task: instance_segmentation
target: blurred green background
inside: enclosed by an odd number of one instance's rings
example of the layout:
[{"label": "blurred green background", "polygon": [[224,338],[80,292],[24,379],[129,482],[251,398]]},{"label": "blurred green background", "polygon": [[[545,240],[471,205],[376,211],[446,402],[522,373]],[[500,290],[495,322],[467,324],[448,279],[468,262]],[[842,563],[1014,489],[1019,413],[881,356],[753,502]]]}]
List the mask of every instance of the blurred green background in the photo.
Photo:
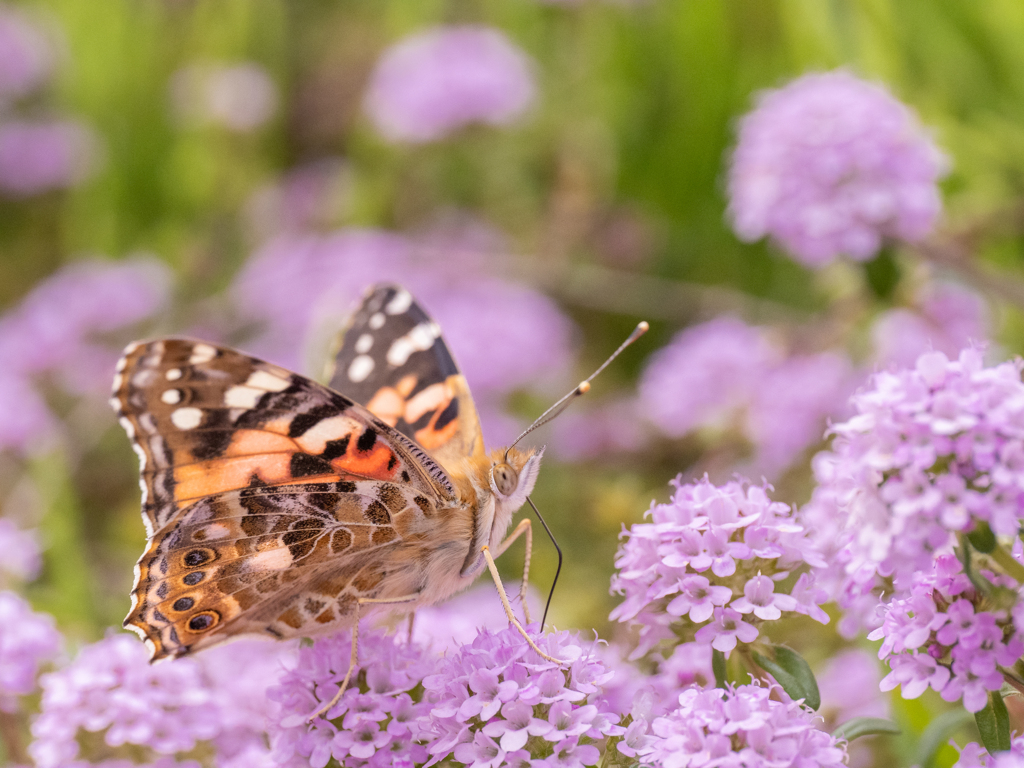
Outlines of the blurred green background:
[{"label": "blurred green background", "polygon": [[[817,322],[853,293],[870,314],[901,303],[900,281],[914,269],[913,256],[891,249],[869,264],[815,272],[801,267],[766,243],[740,243],[725,218],[724,176],[737,119],[753,105],[755,92],[808,72],[844,67],[887,86],[916,110],[953,163],[944,185],[947,232],[971,234],[970,264],[939,265],[969,279],[992,301],[998,339],[1010,353],[1021,351],[1022,314],[997,284],[1023,280],[1024,93],[1024,4],[1013,0],[871,0],[539,2],[535,1],[279,0],[48,0],[17,5],[58,30],[63,46],[53,82],[38,99],[46,108],[75,116],[95,131],[99,148],[93,172],[78,187],[0,203],[0,302],[11,308],[41,279],[84,254],[117,259],[143,251],[173,267],[179,316],[157,330],[186,328],[196,307],[222,292],[257,245],[251,205],[254,194],[296,166],[330,157],[343,160],[345,193],[323,211],[313,229],[365,226],[419,232],[446,211],[467,212],[508,237],[515,278],[550,294],[577,323],[582,377],[615,347],[639,319],[651,320],[653,330],[598,381],[594,392],[630,392],[646,357],[685,325],[728,311],[788,330]],[[122,621],[134,562],[143,545],[133,454],[111,418],[91,442],[30,459],[7,457],[4,474],[9,500],[26,472],[42,496],[45,570],[27,594],[75,636],[91,640]],[[361,106],[367,79],[382,50],[406,34],[436,23],[481,23],[500,28],[534,59],[539,97],[530,112],[510,128],[470,128],[442,141],[416,146],[388,144],[374,131]],[[691,440],[655,440],[641,451],[588,461],[546,464],[535,497],[566,551],[566,566],[550,619],[558,626],[594,627],[609,637],[607,585],[620,526],[638,521],[653,498],[666,499],[668,479],[697,465],[706,447]],[[177,119],[170,92],[173,75],[190,64],[256,62],[269,73],[278,93],[277,107],[268,124],[247,133]],[[939,705],[927,699],[898,705],[909,746]],[[807,463],[777,480],[778,498],[798,504],[808,497]],[[549,545],[537,538],[534,577],[544,590],[555,570]],[[546,407],[535,394],[522,394],[512,405],[525,418]],[[514,579],[519,554],[501,566]]]}]

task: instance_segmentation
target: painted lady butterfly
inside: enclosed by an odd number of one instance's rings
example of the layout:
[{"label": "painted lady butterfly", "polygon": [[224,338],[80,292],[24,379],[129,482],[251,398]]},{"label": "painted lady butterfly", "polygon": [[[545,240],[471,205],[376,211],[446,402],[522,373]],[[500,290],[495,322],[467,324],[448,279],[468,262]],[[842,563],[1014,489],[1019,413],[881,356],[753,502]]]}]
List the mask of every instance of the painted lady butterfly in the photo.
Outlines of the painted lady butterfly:
[{"label": "painted lady butterfly", "polygon": [[[535,485],[542,452],[501,449],[485,454],[479,422],[469,390],[435,323],[403,288],[382,284],[369,290],[342,336],[329,387],[236,351],[202,342],[170,338],[130,345],[118,366],[112,403],[141,460],[142,514],[149,542],[137,565],[131,608],[124,625],[144,638],[154,660],[187,654],[246,632],[282,638],[318,636],[357,624],[361,608],[390,603],[408,611],[440,601],[470,585],[487,563],[497,580],[493,560],[524,532],[531,538],[528,519],[503,541],[512,518]],[[509,618],[523,632],[498,584]]]}]

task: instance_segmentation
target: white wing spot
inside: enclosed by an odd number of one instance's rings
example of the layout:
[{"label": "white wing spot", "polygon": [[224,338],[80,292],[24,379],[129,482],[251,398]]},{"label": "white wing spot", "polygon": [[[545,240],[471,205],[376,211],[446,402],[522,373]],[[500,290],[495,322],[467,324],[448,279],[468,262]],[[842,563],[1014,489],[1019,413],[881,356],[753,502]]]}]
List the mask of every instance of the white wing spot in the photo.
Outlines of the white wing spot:
[{"label": "white wing spot", "polygon": [[385,321],[385,317],[383,313],[377,312],[370,317],[368,324],[371,329],[376,330],[380,328],[384,325]]},{"label": "white wing spot", "polygon": [[108,401],[109,405],[117,412],[120,413],[122,409],[120,400],[116,397],[111,397]]},{"label": "white wing spot", "polygon": [[199,408],[193,407],[184,407],[177,409],[170,414],[171,422],[178,428],[184,430],[194,429],[202,422],[202,412]]},{"label": "white wing spot", "polygon": [[354,348],[356,353],[361,354],[365,354],[372,348],[373,342],[373,338],[371,334],[362,334],[355,343]]},{"label": "white wing spot", "polygon": [[182,394],[180,390],[174,389],[167,389],[161,395],[161,401],[166,404],[173,405],[179,403],[182,398]]},{"label": "white wing spot", "polygon": [[179,380],[182,376],[182,369],[174,368],[166,370],[165,376],[166,380],[171,381]]},{"label": "white wing spot", "polygon": [[287,548],[282,547],[263,551],[252,557],[249,563],[249,568],[250,572],[256,571],[269,570],[282,570],[290,566],[293,560],[291,553]]},{"label": "white wing spot", "polygon": [[119,422],[126,432],[130,440],[135,438],[135,430],[133,425],[130,420],[126,417],[120,417]]},{"label": "white wing spot", "polygon": [[124,371],[127,365],[127,358],[123,356],[117,361],[116,367],[116,371],[120,373],[120,372]]},{"label": "white wing spot", "polygon": [[125,357],[126,357],[134,353],[140,346],[140,342],[130,342],[125,348],[123,353]]},{"label": "white wing spot", "polygon": [[279,376],[263,370],[255,370],[249,377],[246,383],[246,386],[272,392],[280,392],[288,388],[291,384],[290,378]]},{"label": "white wing spot", "polygon": [[201,529],[204,535],[204,540],[208,541],[220,539],[226,537],[231,532],[227,525],[220,523],[213,523]]},{"label": "white wing spot", "polygon": [[412,304],[412,295],[407,291],[403,289],[398,291],[392,299],[388,303],[385,308],[385,312],[390,315],[397,315],[406,312]]},{"label": "white wing spot", "polygon": [[352,382],[359,383],[365,380],[373,370],[375,364],[373,359],[367,355],[359,355],[353,360],[348,369],[348,377]]},{"label": "white wing spot", "polygon": [[224,397],[224,402],[228,407],[233,408],[251,409],[255,408],[259,400],[267,391],[243,385],[236,385],[227,390]]},{"label": "white wing spot", "polygon": [[193,365],[202,364],[214,359],[217,353],[213,346],[204,343],[200,343],[193,346],[191,354],[189,358],[189,363]]},{"label": "white wing spot", "polygon": [[124,381],[123,377],[121,373],[116,373],[114,378],[113,385],[113,391],[116,392],[120,390],[122,386]]},{"label": "white wing spot", "polygon": [[389,364],[397,367],[405,364],[411,354],[417,351],[425,351],[431,347],[440,334],[440,327],[435,323],[422,323],[416,326],[407,334],[395,340],[389,349],[386,357]]}]

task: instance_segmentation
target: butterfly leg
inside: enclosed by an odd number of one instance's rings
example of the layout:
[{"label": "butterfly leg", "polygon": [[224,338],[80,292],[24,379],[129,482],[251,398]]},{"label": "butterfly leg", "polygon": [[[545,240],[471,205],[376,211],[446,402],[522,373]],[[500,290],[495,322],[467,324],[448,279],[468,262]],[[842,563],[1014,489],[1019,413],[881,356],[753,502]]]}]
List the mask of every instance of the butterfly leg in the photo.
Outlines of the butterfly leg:
[{"label": "butterfly leg", "polygon": [[489,547],[485,545],[482,550],[489,569],[498,591],[500,598],[509,622],[519,631],[531,648],[543,658],[557,664],[562,664],[562,662],[541,651],[514,615],[508,598],[503,586]]},{"label": "butterfly leg", "polygon": [[408,644],[412,645],[413,631],[414,627],[415,611],[411,611],[408,616],[407,631],[407,640]]},{"label": "butterfly leg", "polygon": [[495,559],[501,556],[519,537],[525,533],[526,539],[525,544],[524,567],[520,593],[520,597],[527,625],[532,623],[527,602],[527,590],[532,551],[532,527],[530,519],[524,518],[507,538],[498,545],[494,554]]},{"label": "butterfly leg", "polygon": [[320,708],[307,718],[307,722],[311,722],[317,718],[327,713],[341,698],[348,686],[358,661],[358,641],[360,613],[360,609],[363,605],[374,604],[388,604],[392,605],[413,602],[420,598],[418,594],[395,598],[358,598],[355,607],[355,621],[352,631],[352,643],[349,667],[339,689],[330,702]]}]

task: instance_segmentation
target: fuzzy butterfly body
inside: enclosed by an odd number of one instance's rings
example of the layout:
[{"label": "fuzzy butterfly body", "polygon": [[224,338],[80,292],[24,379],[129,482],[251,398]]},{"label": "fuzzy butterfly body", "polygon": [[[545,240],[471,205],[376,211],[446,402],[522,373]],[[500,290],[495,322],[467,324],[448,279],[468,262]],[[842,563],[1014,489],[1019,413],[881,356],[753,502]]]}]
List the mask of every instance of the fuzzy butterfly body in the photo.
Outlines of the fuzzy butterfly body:
[{"label": "fuzzy butterfly body", "polygon": [[124,624],[145,639],[154,659],[185,654],[247,632],[282,638],[323,634],[353,624],[357,600],[405,600],[405,610],[436,602],[469,585],[482,568],[481,546],[498,544],[536,479],[540,456],[531,452],[485,453],[477,415],[466,384],[433,321],[402,287],[383,285],[370,289],[344,333],[329,387],[230,349],[192,340],[169,338],[130,345],[118,366],[112,401],[139,457],[147,546],[137,565],[131,610]]}]

